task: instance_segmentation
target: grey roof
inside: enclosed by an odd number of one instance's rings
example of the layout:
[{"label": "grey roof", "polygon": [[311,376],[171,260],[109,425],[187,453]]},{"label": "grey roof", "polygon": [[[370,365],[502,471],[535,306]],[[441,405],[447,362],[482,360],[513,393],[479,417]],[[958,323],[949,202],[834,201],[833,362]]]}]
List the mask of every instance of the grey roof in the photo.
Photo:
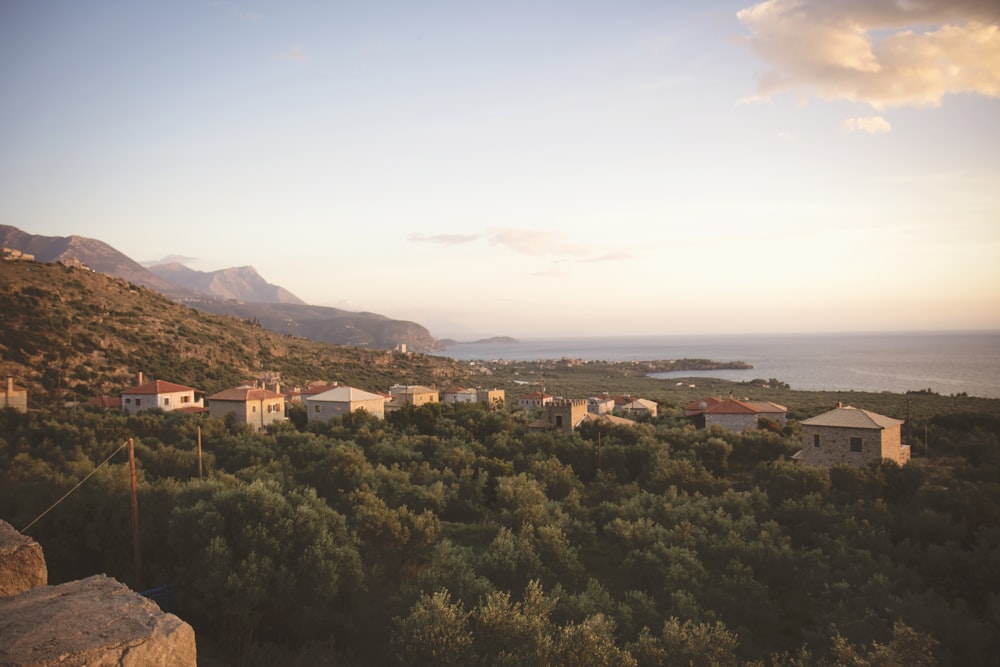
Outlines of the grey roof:
[{"label": "grey roof", "polygon": [[311,396],[305,397],[305,400],[311,402],[336,402],[351,403],[377,399],[384,400],[383,396],[347,386],[339,386],[339,387]]},{"label": "grey roof", "polygon": [[802,425],[850,428],[877,429],[889,428],[901,425],[904,421],[882,415],[866,410],[849,406],[841,407],[800,422]]}]

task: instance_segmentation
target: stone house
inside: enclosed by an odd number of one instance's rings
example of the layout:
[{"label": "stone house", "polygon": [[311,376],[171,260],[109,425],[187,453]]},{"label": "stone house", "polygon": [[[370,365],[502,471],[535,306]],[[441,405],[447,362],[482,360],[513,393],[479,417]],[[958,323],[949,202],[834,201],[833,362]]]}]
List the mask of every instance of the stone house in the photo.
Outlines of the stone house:
[{"label": "stone house", "polygon": [[658,413],[658,403],[647,399],[638,398],[623,405],[619,408],[622,413],[632,415],[648,415],[652,417],[656,417]]},{"label": "stone house", "polygon": [[389,388],[390,395],[395,403],[400,406],[411,406],[418,407],[427,403],[439,402],[439,394],[438,390],[424,386],[418,385],[400,385],[396,384]]},{"label": "stone house", "polygon": [[543,392],[534,392],[520,396],[518,400],[518,407],[528,409],[545,406],[552,402],[554,397]]},{"label": "stone house", "polygon": [[485,404],[488,408],[495,408],[503,405],[505,398],[505,393],[503,389],[462,388],[453,388],[440,393],[440,401],[444,403],[457,403],[466,402],[470,403],[477,402]]},{"label": "stone house", "polygon": [[347,386],[339,386],[325,392],[303,398],[303,402],[306,406],[308,415],[308,421],[325,420],[362,410],[380,419],[384,419],[385,411],[385,397],[382,395]]},{"label": "stone house", "polygon": [[904,421],[850,406],[839,406],[835,409],[800,422],[801,428],[802,450],[794,455],[794,459],[805,464],[828,467],[839,464],[848,464],[862,466],[876,460],[891,460],[902,466],[910,461],[910,446],[902,444],[901,427]]},{"label": "stone house", "polygon": [[594,396],[589,398],[588,399],[588,412],[599,415],[613,412],[615,406],[615,402],[613,398],[606,396]]},{"label": "stone house", "polygon": [[127,412],[134,414],[143,410],[159,408],[164,411],[200,411],[204,410],[203,392],[190,387],[161,380],[157,380],[144,383],[141,372],[138,377],[139,384],[122,391],[121,396],[122,408]]},{"label": "stone house", "polygon": [[5,409],[9,408],[23,413],[27,412],[27,389],[14,384],[13,377],[7,377],[5,383],[0,391],[0,409]]},{"label": "stone house", "polygon": [[263,431],[267,425],[286,420],[284,395],[275,391],[249,386],[242,386],[225,390],[208,397],[208,411],[213,417],[224,419],[227,414],[232,413],[236,415],[237,420],[253,427],[258,431]]},{"label": "stone house", "polygon": [[767,419],[783,425],[787,422],[787,407],[772,402],[762,401],[738,400],[731,398],[725,400],[713,397],[709,397],[685,406],[685,416],[701,429],[714,424],[734,432],[738,432],[759,427],[762,419]]}]

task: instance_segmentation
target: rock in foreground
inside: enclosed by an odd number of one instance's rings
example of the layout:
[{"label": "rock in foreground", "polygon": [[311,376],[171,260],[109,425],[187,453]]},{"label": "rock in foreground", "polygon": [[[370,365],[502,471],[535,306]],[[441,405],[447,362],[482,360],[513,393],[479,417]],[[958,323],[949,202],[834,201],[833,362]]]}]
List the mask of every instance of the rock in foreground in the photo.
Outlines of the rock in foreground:
[{"label": "rock in foreground", "polygon": [[95,576],[55,586],[43,586],[15,596],[0,599],[0,664],[21,667],[144,666],[149,665],[196,666],[195,634],[191,626],[172,614],[162,612],[156,604],[117,581],[104,575]]}]

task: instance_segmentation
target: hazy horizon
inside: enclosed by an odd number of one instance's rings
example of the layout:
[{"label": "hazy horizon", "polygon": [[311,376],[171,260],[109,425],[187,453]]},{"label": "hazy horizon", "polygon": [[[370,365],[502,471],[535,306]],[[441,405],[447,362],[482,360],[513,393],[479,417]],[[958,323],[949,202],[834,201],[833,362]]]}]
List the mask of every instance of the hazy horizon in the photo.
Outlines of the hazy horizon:
[{"label": "hazy horizon", "polygon": [[169,256],[204,271],[247,265],[307,302],[419,322],[438,338],[682,335],[1000,330],[1000,10],[988,0],[922,2],[789,0],[664,3],[648,1],[603,2],[119,3],[7,1],[0,6],[0,138],[0,221],[36,235],[96,237],[142,263]]}]

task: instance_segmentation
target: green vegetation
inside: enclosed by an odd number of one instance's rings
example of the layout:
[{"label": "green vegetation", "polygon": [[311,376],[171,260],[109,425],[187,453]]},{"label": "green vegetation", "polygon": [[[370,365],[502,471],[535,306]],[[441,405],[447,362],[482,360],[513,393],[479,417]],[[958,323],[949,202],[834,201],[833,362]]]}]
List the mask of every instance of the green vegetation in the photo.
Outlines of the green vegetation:
[{"label": "green vegetation", "polygon": [[[145,587],[169,583],[175,588],[176,612],[195,626],[205,664],[762,665],[986,664],[997,650],[1000,546],[1000,425],[994,400],[981,412],[960,412],[948,398],[927,397],[926,429],[933,446],[905,469],[889,463],[866,468],[808,469],[787,461],[798,445],[795,427],[735,434],[715,428],[697,431],[671,412],[633,428],[590,425],[574,433],[528,431],[529,415],[468,405],[431,404],[377,420],[361,413],[303,429],[287,424],[264,436],[206,415],[74,411],[5,412],[0,423],[0,515],[20,529],[129,437],[136,438]],[[53,583],[102,571],[134,585],[126,457],[122,454],[29,531],[44,547]],[[207,479],[197,480],[196,432],[201,427]]]}]

